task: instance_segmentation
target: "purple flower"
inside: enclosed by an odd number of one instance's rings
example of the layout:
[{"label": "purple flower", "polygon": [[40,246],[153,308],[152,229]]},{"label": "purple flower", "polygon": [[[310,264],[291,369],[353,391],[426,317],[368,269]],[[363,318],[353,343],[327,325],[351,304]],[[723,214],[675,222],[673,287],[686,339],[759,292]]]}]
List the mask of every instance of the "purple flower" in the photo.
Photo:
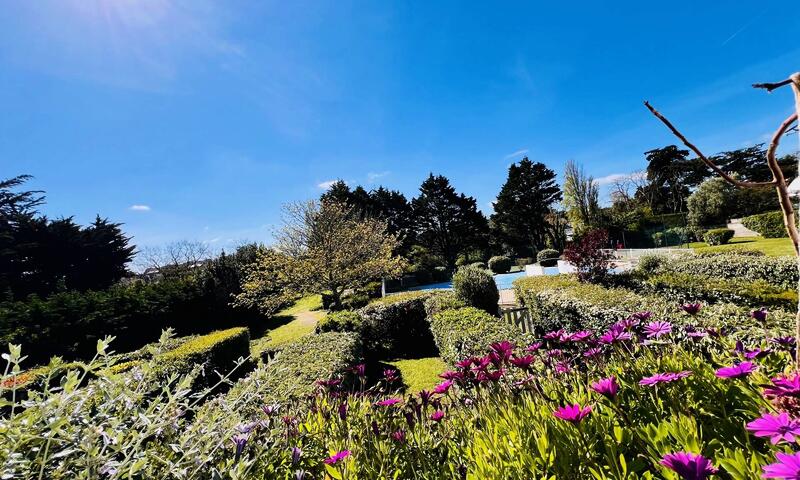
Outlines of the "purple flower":
[{"label": "purple flower", "polygon": [[277,413],[280,407],[278,404],[273,404],[271,405],[266,405],[262,406],[262,410],[267,416],[271,416]]},{"label": "purple flower", "polygon": [[461,369],[469,369],[472,365],[474,363],[478,363],[478,359],[474,357],[470,357],[465,359],[464,359],[456,363],[456,366]]},{"label": "purple flower", "polygon": [[603,352],[601,348],[596,347],[594,348],[590,348],[583,352],[583,356],[587,358],[593,358],[598,356],[602,354],[602,352]]},{"label": "purple flower", "polygon": [[763,467],[764,473],[762,474],[762,478],[769,479],[786,479],[788,480],[800,478],[800,452],[789,454],[778,452],[776,454],[777,462]]},{"label": "purple flower", "polygon": [[591,389],[600,394],[612,399],[615,398],[619,390],[619,387],[616,381],[616,378],[612,376],[612,377],[601,379],[591,385]]},{"label": "purple flower", "polygon": [[554,412],[553,415],[558,418],[575,424],[580,423],[592,410],[591,406],[587,406],[583,409],[578,403],[561,407]]},{"label": "purple flower", "polygon": [[764,357],[771,353],[773,349],[767,348],[763,349],[758,348],[744,351],[743,354],[746,359],[759,359]]},{"label": "purple flower", "polygon": [[503,341],[490,344],[490,349],[503,359],[508,359],[511,355],[515,347],[514,344],[506,340]]},{"label": "purple flower", "polygon": [[365,364],[361,363],[354,366],[351,370],[354,373],[359,377],[362,378],[365,376],[365,372],[366,368]]},{"label": "purple flower", "polygon": [[350,455],[351,452],[348,450],[342,450],[324,460],[324,464],[332,465],[337,463]]},{"label": "purple flower", "polygon": [[448,380],[460,380],[464,378],[464,374],[462,372],[450,371],[446,371],[439,375],[439,377]]},{"label": "purple flower", "polygon": [[531,355],[527,355],[522,357],[514,357],[510,359],[510,363],[516,367],[523,369],[528,369],[534,361],[536,359]]},{"label": "purple flower", "polygon": [[697,314],[701,309],[702,305],[698,302],[699,303],[689,303],[680,305],[680,309],[684,311],[686,313],[693,316]]},{"label": "purple flower", "polygon": [[437,394],[446,394],[453,384],[453,380],[447,380],[439,384],[434,387],[433,392]]},{"label": "purple flower", "polygon": [[338,414],[340,418],[342,421],[346,420],[348,412],[349,407],[347,402],[345,401],[340,404],[338,408]]},{"label": "purple flower", "polygon": [[657,338],[668,334],[672,332],[672,327],[671,323],[664,321],[658,321],[650,323],[644,327],[644,332],[648,338]]},{"label": "purple flower", "polygon": [[558,374],[565,374],[570,372],[571,368],[569,364],[564,362],[559,362],[555,367],[555,372]]},{"label": "purple flower", "polygon": [[401,429],[396,431],[391,434],[391,438],[395,441],[399,443],[403,443],[405,440],[406,436],[405,431]]},{"label": "purple flower", "polygon": [[779,377],[771,379],[773,385],[764,387],[764,394],[766,395],[780,397],[800,397],[800,375],[795,375],[792,377]]},{"label": "purple flower", "polygon": [[686,371],[685,371],[675,373],[671,372],[659,373],[649,377],[645,377],[640,380],[639,384],[643,386],[654,386],[660,383],[669,383],[690,376],[692,372]]},{"label": "purple flower", "polygon": [[391,368],[387,369],[384,369],[383,372],[384,379],[388,382],[391,383],[395,382],[398,378],[397,376],[398,372],[396,369],[392,369]]},{"label": "purple flower", "polygon": [[773,446],[783,440],[794,443],[796,435],[800,436],[800,422],[789,417],[786,412],[782,412],[778,415],[765,413],[759,418],[747,424],[747,429],[751,431],[756,437],[769,437]]},{"label": "purple flower", "polygon": [[624,327],[623,327],[618,324],[614,324],[606,333],[601,336],[600,342],[606,344],[611,344],[624,341],[631,340],[632,336],[630,332],[626,331]]},{"label": "purple flower", "polygon": [[427,406],[433,393],[424,389],[419,391],[419,395],[421,402],[423,406]]},{"label": "purple flower", "polygon": [[592,337],[594,332],[587,330],[583,330],[569,335],[567,338],[568,341],[575,342],[582,342]]},{"label": "purple flower", "polygon": [[729,367],[724,367],[716,370],[716,376],[720,378],[742,378],[747,376],[751,373],[756,369],[755,365],[751,362],[743,362],[736,365]]},{"label": "purple flower", "polygon": [[231,439],[235,446],[235,462],[239,460],[246,446],[248,439],[248,435],[242,434],[236,434]]},{"label": "purple flower", "polygon": [[766,308],[761,308],[757,310],[753,310],[750,315],[754,319],[759,322],[765,322],[768,312]]},{"label": "purple flower", "polygon": [[298,447],[293,447],[291,450],[291,462],[294,467],[295,464],[296,466],[299,461],[302,455],[302,450]]},{"label": "purple flower", "polygon": [[339,386],[341,383],[341,379],[332,379],[328,380],[317,380],[317,384],[319,385],[330,389]]},{"label": "purple flower", "polygon": [[527,347],[526,350],[529,352],[534,352],[538,350],[542,347],[543,344],[540,342],[535,342]]},{"label": "purple flower", "polygon": [[543,337],[546,340],[554,340],[561,341],[565,339],[566,338],[566,334],[564,330],[563,329],[560,329],[546,333]]},{"label": "purple flower", "polygon": [[490,372],[482,371],[477,374],[477,379],[482,382],[488,382],[486,381],[495,382],[500,380],[505,373],[505,369],[500,369]]},{"label": "purple flower", "polygon": [[439,422],[445,417],[445,413],[444,412],[440,410],[436,410],[431,414],[429,418],[433,421],[438,423]]},{"label": "purple flower", "polygon": [[779,337],[771,339],[770,341],[780,346],[785,347],[794,347],[796,342],[795,338],[791,336],[787,336],[783,337]]},{"label": "purple flower", "polygon": [[632,317],[637,320],[642,321],[646,321],[652,316],[652,312],[648,311],[640,311],[642,312],[637,312],[632,314],[631,317]]},{"label": "purple flower", "polygon": [[375,403],[374,405],[379,406],[392,406],[397,404],[401,402],[402,400],[398,398],[391,398],[376,402]]},{"label": "purple flower", "polygon": [[708,476],[716,474],[719,471],[711,463],[709,459],[697,454],[686,452],[677,452],[665,455],[660,463],[664,466],[674,471],[684,480],[705,480]]},{"label": "purple flower", "polygon": [[614,323],[612,327],[616,327],[625,330],[630,330],[639,325],[641,319],[631,318],[627,318],[618,321]]}]

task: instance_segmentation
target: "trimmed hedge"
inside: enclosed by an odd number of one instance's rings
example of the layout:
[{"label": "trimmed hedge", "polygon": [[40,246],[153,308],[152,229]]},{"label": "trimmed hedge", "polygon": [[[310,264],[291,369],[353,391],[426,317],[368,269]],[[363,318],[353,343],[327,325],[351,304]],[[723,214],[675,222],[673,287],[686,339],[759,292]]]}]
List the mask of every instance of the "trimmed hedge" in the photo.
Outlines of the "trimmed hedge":
[{"label": "trimmed hedge", "polygon": [[[595,329],[603,330],[614,322],[639,311],[652,311],[652,320],[667,320],[678,324],[689,322],[705,326],[728,327],[741,331],[744,336],[762,339],[764,335],[763,325],[750,318],[751,308],[722,302],[704,306],[698,315],[691,317],[679,311],[677,302],[658,295],[641,294],[625,288],[607,288],[599,285],[578,283],[572,275],[529,277],[515,281],[516,298],[529,309],[532,322],[538,334],[563,327],[568,330]],[[771,309],[768,318],[768,326],[781,335],[790,334],[794,327],[794,314],[780,309]]]},{"label": "trimmed hedge", "polygon": [[430,320],[431,330],[441,357],[446,363],[451,364],[470,356],[483,354],[490,343],[504,340],[523,341],[527,338],[521,331],[500,319],[474,307],[464,307],[457,309],[450,309],[434,314]]},{"label": "trimmed hedge", "polygon": [[189,340],[178,347],[155,357],[156,365],[156,374],[163,379],[175,374],[183,375],[190,372],[197,366],[201,366],[201,376],[195,381],[200,385],[210,385],[219,378],[215,371],[224,374],[232,370],[236,361],[240,358],[248,358],[250,354],[250,340],[248,328],[241,327],[218,331]]},{"label": "trimmed hedge", "polygon": [[670,259],[661,266],[661,271],[666,271],[732,279],[738,279],[751,281],[762,280],[781,289],[785,290],[797,288],[798,282],[798,271],[796,257],[787,257],[756,256],[737,253],[726,253],[711,255],[688,255]]},{"label": "trimmed hedge", "polygon": [[388,358],[398,356],[429,356],[435,353],[435,347],[426,318],[425,300],[438,294],[435,292],[410,292],[405,294],[393,295],[374,302],[359,310],[358,314],[361,319],[360,332],[364,347],[365,355],[376,358]]},{"label": "trimmed hedge", "polygon": [[783,221],[783,214],[779,211],[774,211],[745,217],[740,220],[743,226],[758,233],[765,238],[779,238],[788,236]]},{"label": "trimmed hedge", "polygon": [[462,267],[453,275],[453,289],[457,298],[474,307],[479,308],[491,314],[496,314],[498,310],[499,293],[493,277],[488,271],[472,267]]},{"label": "trimmed hedge", "polygon": [[497,274],[508,273],[512,265],[512,262],[510,258],[506,256],[494,256],[489,259],[488,263],[488,267],[492,272]]},{"label": "trimmed hedge", "polygon": [[331,332],[359,332],[362,327],[362,318],[357,312],[350,310],[331,312],[318,322],[315,328],[316,333]]},{"label": "trimmed hedge", "polygon": [[549,267],[556,266],[560,255],[558,251],[553,249],[544,249],[539,251],[537,255],[537,262],[543,267]]},{"label": "trimmed hedge", "polygon": [[764,306],[792,309],[797,303],[798,295],[796,290],[784,290],[769,284],[763,280],[728,279],[685,273],[659,273],[651,276],[643,280],[642,285],[647,291],[660,294],[677,302],[700,301],[708,303],[727,302],[759,307]]},{"label": "trimmed hedge", "polygon": [[727,244],[732,237],[733,239],[734,231],[726,228],[720,228],[718,229],[712,229],[705,232],[703,236],[704,241],[710,245],[720,245]]}]

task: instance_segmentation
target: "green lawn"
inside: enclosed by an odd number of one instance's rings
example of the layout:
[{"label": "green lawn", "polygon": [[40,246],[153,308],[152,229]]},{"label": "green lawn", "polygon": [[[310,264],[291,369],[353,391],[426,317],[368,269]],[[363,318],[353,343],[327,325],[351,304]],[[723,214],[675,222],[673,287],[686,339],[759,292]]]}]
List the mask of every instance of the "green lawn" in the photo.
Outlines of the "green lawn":
[{"label": "green lawn", "polygon": [[794,255],[792,244],[788,237],[781,238],[745,237],[732,238],[729,244],[717,246],[710,246],[704,242],[694,242],[688,245],[697,251],[723,251],[740,249],[755,250],[761,251],[767,255],[774,256]]},{"label": "green lawn", "polygon": [[405,388],[407,393],[415,393],[421,390],[430,390],[443,380],[437,376],[447,369],[447,365],[438,357],[428,357],[430,358],[412,359],[402,359],[385,362],[400,371]]},{"label": "green lawn", "polygon": [[251,352],[256,356],[266,349],[291,342],[313,332],[317,323],[325,314],[322,310],[321,295],[311,295],[300,299],[291,306],[277,313],[271,320],[280,326],[265,331],[263,337],[251,340]]}]

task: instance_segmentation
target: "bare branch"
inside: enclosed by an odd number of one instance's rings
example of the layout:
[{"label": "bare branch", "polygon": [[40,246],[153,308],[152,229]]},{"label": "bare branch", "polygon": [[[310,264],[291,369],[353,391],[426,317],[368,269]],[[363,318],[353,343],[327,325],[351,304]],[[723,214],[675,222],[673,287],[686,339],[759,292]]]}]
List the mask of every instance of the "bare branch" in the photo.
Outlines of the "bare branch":
[{"label": "bare branch", "polygon": [[792,83],[792,79],[789,78],[782,81],[773,83],[758,83],[752,84],[753,88],[761,89],[765,89],[769,92],[781,87],[788,85]]},{"label": "bare branch", "polygon": [[767,186],[776,186],[776,180],[765,182],[750,182],[738,180],[726,173],[708,158],[678,130],[673,126],[671,122],[653,107],[646,100],[644,104],[661,122],[665,124],[676,137],[686,146],[690,149],[710,168],[728,182],[736,186],[744,188],[751,188]]}]

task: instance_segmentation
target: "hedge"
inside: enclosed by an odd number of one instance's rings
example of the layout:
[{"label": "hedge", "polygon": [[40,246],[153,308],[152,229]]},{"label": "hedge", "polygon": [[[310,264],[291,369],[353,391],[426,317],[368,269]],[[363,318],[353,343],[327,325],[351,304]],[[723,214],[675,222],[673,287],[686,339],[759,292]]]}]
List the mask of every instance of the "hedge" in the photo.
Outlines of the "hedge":
[{"label": "hedge", "polygon": [[[570,330],[593,329],[601,330],[618,320],[640,311],[651,311],[653,320],[667,320],[678,324],[687,322],[705,326],[728,327],[741,331],[742,335],[762,339],[764,335],[763,326],[749,317],[752,308],[721,302],[704,306],[698,315],[691,317],[679,311],[677,302],[659,295],[649,295],[618,287],[608,288],[599,285],[579,283],[572,276],[561,275],[548,277],[528,277],[514,281],[518,301],[522,302],[529,310],[534,327],[540,333],[561,328]],[[780,309],[771,309],[768,318],[768,327],[783,335],[789,334],[794,329],[794,314]]]},{"label": "hedge", "polygon": [[774,211],[745,217],[740,220],[743,226],[758,233],[765,238],[779,238],[788,236],[786,229],[784,225],[782,212],[778,211]]},{"label": "hedge", "polygon": [[671,273],[667,272],[649,276],[642,281],[642,285],[645,290],[654,293],[658,293],[677,302],[698,301],[714,303],[721,302],[727,302],[752,306],[782,307],[788,309],[794,308],[797,303],[798,295],[796,290],[785,290],[774,286],[763,280],[727,279],[687,273]]},{"label": "hedge", "polygon": [[796,257],[787,257],[754,256],[738,253],[726,253],[711,255],[689,255],[672,258],[662,264],[659,271],[668,271],[722,278],[748,280],[750,281],[761,280],[785,290],[798,288],[798,270]]},{"label": "hedge", "polygon": [[451,364],[470,356],[483,354],[490,343],[505,340],[523,342],[527,340],[527,336],[511,325],[479,309],[472,307],[465,307],[461,308],[444,310],[433,315],[430,320],[431,329],[441,358],[447,363]]},{"label": "hedge", "polygon": [[365,355],[374,358],[387,358],[399,356],[429,356],[435,353],[435,347],[426,316],[425,301],[439,293],[435,292],[413,293],[394,295],[374,302],[359,310],[358,314],[361,318],[360,334],[363,341]]},{"label": "hedge", "polygon": [[725,228],[721,228],[717,229],[712,229],[705,232],[703,236],[704,241],[710,245],[720,245],[727,244],[729,240],[733,237],[735,231]]},{"label": "hedge", "polygon": [[512,265],[512,262],[510,258],[506,256],[494,256],[489,259],[488,263],[488,267],[492,272],[497,274],[508,273]]},{"label": "hedge", "polygon": [[491,314],[496,314],[498,310],[498,306],[499,294],[497,286],[491,274],[486,270],[473,267],[460,267],[453,276],[453,289],[457,298],[470,305],[482,309]]},{"label": "hedge", "polygon": [[234,368],[236,361],[240,358],[250,358],[250,340],[248,328],[239,327],[230,329],[218,331],[189,340],[178,347],[155,357],[155,373],[161,378],[167,378],[174,374],[183,375],[192,371],[196,365],[202,367],[200,377],[196,380],[198,385],[208,386],[220,379],[216,372],[226,374]]},{"label": "hedge", "polygon": [[328,332],[359,332],[362,327],[362,318],[357,312],[350,310],[343,310],[345,311],[331,312],[318,322],[315,328],[315,332],[319,333]]},{"label": "hedge", "polygon": [[553,249],[544,249],[537,253],[537,260],[541,267],[549,267],[556,266],[560,255],[558,251]]}]

